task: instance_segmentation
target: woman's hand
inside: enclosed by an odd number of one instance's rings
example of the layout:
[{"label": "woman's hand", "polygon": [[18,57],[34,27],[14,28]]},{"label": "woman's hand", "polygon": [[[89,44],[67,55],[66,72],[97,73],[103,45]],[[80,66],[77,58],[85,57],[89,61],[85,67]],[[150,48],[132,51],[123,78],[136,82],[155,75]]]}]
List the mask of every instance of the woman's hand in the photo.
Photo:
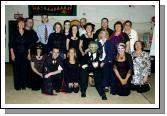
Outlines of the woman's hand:
[{"label": "woman's hand", "polygon": [[41,73],[39,73],[39,75],[42,79],[43,78],[43,74]]},{"label": "woman's hand", "polygon": [[146,83],[148,80],[148,76],[146,76],[143,78],[143,82]]},{"label": "woman's hand", "polygon": [[89,48],[85,50],[85,54],[86,54],[91,50]]},{"label": "woman's hand", "polygon": [[15,61],[15,55],[13,54],[11,54],[11,60],[14,61]]},{"label": "woman's hand", "polygon": [[126,79],[122,79],[120,80],[122,85],[126,85],[127,83]]},{"label": "woman's hand", "polygon": [[31,58],[31,56],[32,55],[28,54],[27,58],[30,62]]},{"label": "woman's hand", "polygon": [[83,52],[81,52],[82,56],[84,56],[86,54]]}]

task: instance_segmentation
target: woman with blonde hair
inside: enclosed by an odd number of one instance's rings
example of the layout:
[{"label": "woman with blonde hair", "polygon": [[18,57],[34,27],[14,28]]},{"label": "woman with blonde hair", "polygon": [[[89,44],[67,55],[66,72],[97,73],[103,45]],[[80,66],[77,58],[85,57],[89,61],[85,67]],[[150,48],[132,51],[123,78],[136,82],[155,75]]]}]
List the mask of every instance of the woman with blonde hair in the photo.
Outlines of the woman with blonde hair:
[{"label": "woman with blonde hair", "polygon": [[108,88],[110,84],[110,80],[109,73],[110,71],[108,70],[112,68],[108,66],[110,66],[109,63],[103,63],[106,61],[104,61],[106,56],[105,45],[106,41],[109,39],[109,35],[108,31],[104,30],[101,30],[98,36],[98,44],[99,48],[98,50],[100,54],[100,55],[99,59],[101,63],[100,62],[100,66],[102,69],[102,81],[103,79],[102,85],[103,89],[107,92],[108,92],[109,88]]},{"label": "woman with blonde hair", "polygon": [[120,96],[128,96],[130,93],[130,86],[131,80],[133,73],[133,63],[131,55],[125,52],[126,50],[126,45],[123,43],[119,43],[117,47],[118,52],[113,61],[113,68],[115,75],[115,79],[116,87],[115,85],[116,93]]},{"label": "woman with blonde hair", "polygon": [[74,93],[78,93],[79,89],[79,65],[78,63],[76,50],[74,48],[70,48],[67,54],[67,58],[64,62],[64,79],[66,86],[66,91],[70,93],[73,91]]}]

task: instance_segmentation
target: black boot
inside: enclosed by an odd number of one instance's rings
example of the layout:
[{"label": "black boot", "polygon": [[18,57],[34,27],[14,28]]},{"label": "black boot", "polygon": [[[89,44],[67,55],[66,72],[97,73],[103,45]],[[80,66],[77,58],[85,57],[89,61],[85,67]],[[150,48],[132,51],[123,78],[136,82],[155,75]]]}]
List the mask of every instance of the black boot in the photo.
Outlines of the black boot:
[{"label": "black boot", "polygon": [[81,93],[81,97],[86,97],[86,93],[84,92],[85,93]]},{"label": "black boot", "polygon": [[103,95],[102,98],[102,100],[107,100],[107,99],[106,95]]}]

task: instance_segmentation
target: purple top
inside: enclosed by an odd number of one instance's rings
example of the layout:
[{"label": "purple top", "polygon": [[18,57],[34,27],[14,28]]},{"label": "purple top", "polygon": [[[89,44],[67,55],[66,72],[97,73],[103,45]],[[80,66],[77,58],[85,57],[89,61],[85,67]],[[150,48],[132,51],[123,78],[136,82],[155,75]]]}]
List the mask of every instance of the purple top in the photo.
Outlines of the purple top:
[{"label": "purple top", "polygon": [[128,35],[127,34],[122,32],[122,33],[119,34],[121,35],[116,36],[115,33],[112,34],[110,38],[112,45],[114,45],[113,50],[114,54],[118,53],[117,52],[117,45],[120,43],[125,43],[125,45],[127,41],[130,41]]}]

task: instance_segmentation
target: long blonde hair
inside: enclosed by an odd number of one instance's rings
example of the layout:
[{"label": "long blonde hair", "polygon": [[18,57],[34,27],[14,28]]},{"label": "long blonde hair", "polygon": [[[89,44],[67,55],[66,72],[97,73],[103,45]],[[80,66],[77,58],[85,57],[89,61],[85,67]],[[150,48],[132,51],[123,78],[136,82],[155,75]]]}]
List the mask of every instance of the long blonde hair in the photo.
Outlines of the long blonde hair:
[{"label": "long blonde hair", "polygon": [[70,51],[73,50],[74,52],[74,59],[77,60],[77,54],[75,48],[71,48],[68,50],[67,57],[68,61],[70,57]]}]

